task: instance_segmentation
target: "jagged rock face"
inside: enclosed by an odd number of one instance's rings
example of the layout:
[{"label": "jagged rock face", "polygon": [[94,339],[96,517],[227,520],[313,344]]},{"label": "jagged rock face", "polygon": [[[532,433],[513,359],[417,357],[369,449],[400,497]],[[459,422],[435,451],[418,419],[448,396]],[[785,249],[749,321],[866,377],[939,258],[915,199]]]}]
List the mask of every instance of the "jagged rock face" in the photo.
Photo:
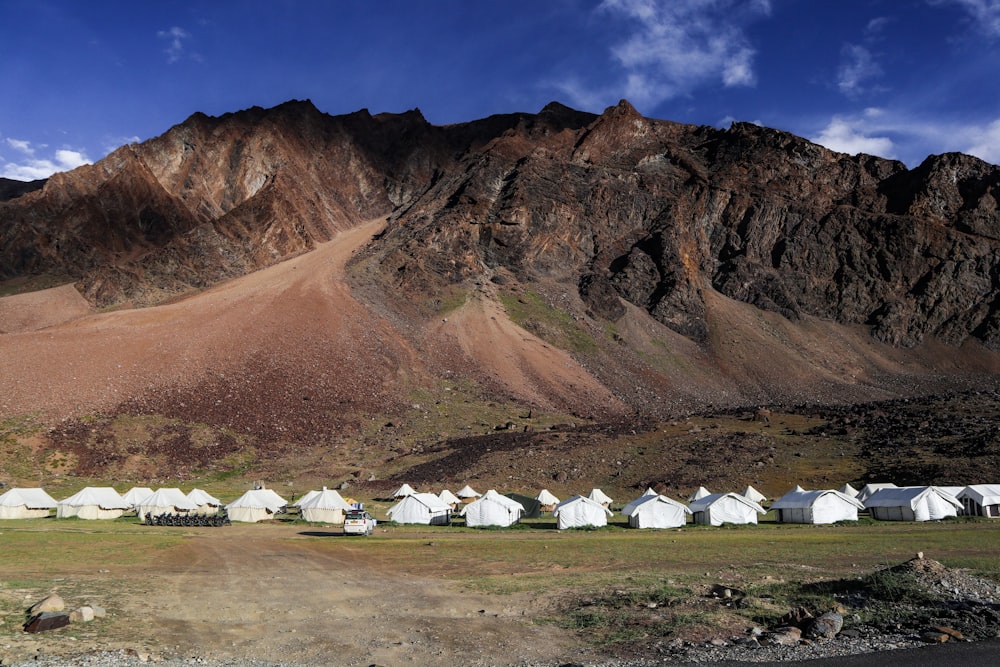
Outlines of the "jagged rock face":
[{"label": "jagged rock face", "polygon": [[913,171],[894,161],[835,153],[789,134],[741,123],[725,131],[643,118],[624,101],[597,117],[552,104],[536,115],[514,114],[446,127],[431,126],[418,113],[372,116],[365,111],[338,117],[326,116],[304,102],[210,118],[198,113],[155,140],[121,149],[98,164],[53,177],[43,189],[0,204],[0,280],[42,271],[71,274],[90,301],[102,305],[129,300],[142,304],[259,268],[306,249],[363,220],[391,214],[388,229],[360,260],[402,295],[432,292],[505,273],[521,281],[550,281],[579,292],[593,316],[616,321],[631,302],[677,332],[701,342],[709,335],[709,290],[794,320],[806,316],[869,326],[877,340],[908,347],[931,335],[958,344],[970,337],[1000,348],[1000,169],[964,155],[935,156]]},{"label": "jagged rock face", "polygon": [[795,319],[805,314],[846,323],[869,324],[875,338],[896,345],[911,346],[931,334],[956,344],[972,336],[998,348],[1000,320],[1000,216],[997,206],[999,169],[968,156],[933,156],[918,169],[908,172],[901,163],[866,156],[846,157],[785,133],[740,123],[725,131],[644,119],[624,102],[583,127],[542,135],[522,127],[465,159],[462,171],[438,182],[419,201],[397,214],[380,250],[383,264],[422,288],[440,281],[460,281],[501,266],[524,280],[550,279],[575,284],[595,315],[614,320],[623,312],[615,296],[641,307],[678,333],[698,339],[706,335],[704,290],[713,289],[729,297]]}]

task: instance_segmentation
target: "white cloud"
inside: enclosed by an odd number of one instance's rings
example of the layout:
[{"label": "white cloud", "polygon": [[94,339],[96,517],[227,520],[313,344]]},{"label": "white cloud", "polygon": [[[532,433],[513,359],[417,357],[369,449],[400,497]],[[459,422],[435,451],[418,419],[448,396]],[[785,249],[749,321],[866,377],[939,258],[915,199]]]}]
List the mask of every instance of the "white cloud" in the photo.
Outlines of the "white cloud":
[{"label": "white cloud", "polygon": [[770,12],[770,3],[765,0],[750,2],[735,0],[672,0],[666,3],[655,0],[603,0],[598,11],[629,23],[629,33],[611,49],[611,58],[624,71],[618,82],[598,91],[582,86],[578,80],[558,86],[579,104],[598,97],[605,103],[616,97],[625,97],[638,106],[653,106],[667,99],[692,93],[697,87],[713,84],[729,87],[755,85],[754,51],[744,31],[745,24]]},{"label": "white cloud", "polygon": [[993,164],[1000,165],[1000,118],[984,127],[972,127],[967,131],[972,142],[963,152],[973,155]]},{"label": "white cloud", "polygon": [[961,7],[966,11],[978,30],[988,35],[1000,38],[1000,0],[931,0],[931,4],[955,4]]},{"label": "white cloud", "polygon": [[191,35],[181,27],[175,26],[168,30],[160,31],[156,34],[160,39],[167,40],[168,46],[165,50],[167,57],[167,62],[170,64],[177,62],[184,56],[185,50],[185,41],[190,39]]},{"label": "white cloud", "polygon": [[846,44],[842,50],[842,59],[837,78],[838,87],[842,93],[850,97],[855,97],[865,92],[867,83],[872,80],[882,76],[882,69],[874,60],[870,51],[864,46],[852,44]]},{"label": "white cloud", "polygon": [[895,145],[890,137],[882,136],[871,136],[869,121],[881,115],[877,110],[869,110],[863,116],[851,118],[840,116],[834,116],[826,127],[815,137],[810,140],[832,150],[852,155],[863,153],[888,158],[894,157]]},{"label": "white cloud", "polygon": [[27,181],[47,178],[57,172],[68,171],[92,162],[83,151],[64,148],[55,150],[50,157],[40,157],[36,156],[39,150],[46,149],[46,145],[32,145],[29,141],[6,138],[5,143],[23,154],[26,158],[18,162],[3,162],[0,166],[0,177],[17,180]]}]

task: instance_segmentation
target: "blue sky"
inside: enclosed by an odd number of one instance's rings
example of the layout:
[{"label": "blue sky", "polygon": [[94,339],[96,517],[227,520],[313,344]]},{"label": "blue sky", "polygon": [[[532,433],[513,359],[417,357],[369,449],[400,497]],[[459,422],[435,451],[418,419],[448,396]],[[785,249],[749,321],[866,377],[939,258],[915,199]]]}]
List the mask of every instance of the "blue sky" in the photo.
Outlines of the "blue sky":
[{"label": "blue sky", "polygon": [[1000,0],[372,0],[351,2],[346,0],[0,0],[0,176],[28,180],[99,160],[119,145],[156,137],[197,110],[214,115],[306,97],[326,113],[402,111],[418,107],[432,124],[448,124],[516,111],[536,112],[552,100],[597,113],[625,97],[645,116],[724,128],[737,119],[789,131],[845,153],[864,152],[901,160],[913,168],[931,153],[962,151],[1000,164]]}]

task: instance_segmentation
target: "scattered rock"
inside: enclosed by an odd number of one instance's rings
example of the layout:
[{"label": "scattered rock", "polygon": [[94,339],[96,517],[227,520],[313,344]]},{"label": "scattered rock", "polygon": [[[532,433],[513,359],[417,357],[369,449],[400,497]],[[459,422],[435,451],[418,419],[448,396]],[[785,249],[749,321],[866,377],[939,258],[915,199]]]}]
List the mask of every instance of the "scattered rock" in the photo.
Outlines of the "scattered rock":
[{"label": "scattered rock", "polygon": [[58,594],[52,593],[30,607],[27,612],[30,617],[44,612],[62,612],[65,608],[65,602]]},{"label": "scattered rock", "polygon": [[802,634],[801,629],[795,626],[789,625],[777,628],[764,636],[768,643],[772,644],[776,644],[784,646],[797,646],[802,638]]},{"label": "scattered rock", "polygon": [[811,639],[822,638],[827,638],[832,639],[840,632],[843,626],[843,617],[838,613],[831,611],[823,614],[816,618],[809,626],[806,636]]},{"label": "scattered rock", "polygon": [[66,626],[71,623],[69,614],[61,612],[41,612],[31,617],[24,625],[24,631],[30,633],[37,633],[51,630]]}]

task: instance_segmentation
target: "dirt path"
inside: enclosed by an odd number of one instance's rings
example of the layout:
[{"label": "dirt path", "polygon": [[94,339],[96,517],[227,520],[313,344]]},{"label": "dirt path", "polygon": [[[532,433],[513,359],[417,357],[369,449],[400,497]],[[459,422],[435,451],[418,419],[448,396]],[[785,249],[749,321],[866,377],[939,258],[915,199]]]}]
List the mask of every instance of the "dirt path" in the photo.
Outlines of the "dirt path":
[{"label": "dirt path", "polygon": [[379,567],[365,559],[365,541],[379,538],[345,538],[332,529],[328,537],[303,537],[300,527],[268,527],[239,525],[194,537],[155,568],[143,587],[155,592],[155,601],[144,595],[124,598],[126,615],[150,615],[150,639],[166,653],[215,658],[246,656],[283,663],[357,665],[507,665],[527,660],[559,662],[576,653],[577,640],[552,626],[532,623],[532,601],[525,596],[488,596],[462,590],[451,582],[416,577]]}]

